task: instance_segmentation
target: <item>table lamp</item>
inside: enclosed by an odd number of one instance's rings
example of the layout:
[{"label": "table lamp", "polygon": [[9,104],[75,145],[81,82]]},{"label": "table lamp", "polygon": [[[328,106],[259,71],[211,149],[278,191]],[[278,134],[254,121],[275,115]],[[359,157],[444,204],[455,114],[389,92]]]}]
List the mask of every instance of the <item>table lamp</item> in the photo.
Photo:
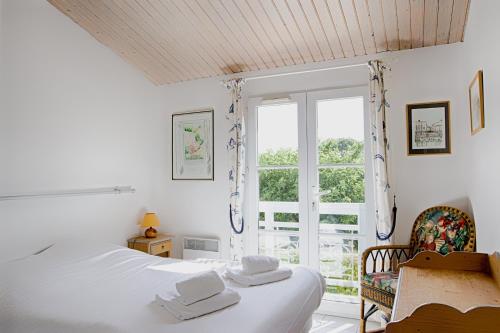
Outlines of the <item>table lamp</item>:
[{"label": "table lamp", "polygon": [[145,237],[148,238],[155,238],[157,234],[157,232],[153,227],[159,226],[160,222],[155,213],[146,213],[144,216],[140,226],[148,229],[145,230]]}]

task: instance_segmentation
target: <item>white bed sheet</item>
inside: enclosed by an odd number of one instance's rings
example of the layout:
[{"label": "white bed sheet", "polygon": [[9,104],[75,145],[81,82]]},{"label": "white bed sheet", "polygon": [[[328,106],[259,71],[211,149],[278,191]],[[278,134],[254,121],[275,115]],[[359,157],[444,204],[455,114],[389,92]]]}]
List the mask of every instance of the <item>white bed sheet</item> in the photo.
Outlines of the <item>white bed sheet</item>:
[{"label": "white bed sheet", "polygon": [[179,321],[154,302],[155,294],[167,290],[174,290],[175,282],[186,276],[185,271],[200,271],[207,268],[204,264],[186,262],[152,256],[115,245],[73,240],[56,244],[39,254],[0,265],[0,333],[27,333],[31,332],[46,333],[88,333],[147,332],[164,333],[224,332],[259,333],[301,332],[312,314],[319,305],[325,288],[324,279],[315,271],[302,267],[296,267],[290,279],[263,286],[244,288],[228,281],[224,282],[239,292],[242,298],[237,305],[193,320]]}]

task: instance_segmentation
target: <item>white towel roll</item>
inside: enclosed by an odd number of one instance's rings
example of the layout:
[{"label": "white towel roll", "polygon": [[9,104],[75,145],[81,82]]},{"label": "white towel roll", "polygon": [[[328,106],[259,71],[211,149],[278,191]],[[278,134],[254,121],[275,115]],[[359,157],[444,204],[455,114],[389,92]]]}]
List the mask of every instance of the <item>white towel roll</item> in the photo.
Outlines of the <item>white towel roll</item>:
[{"label": "white towel roll", "polygon": [[179,302],[179,298],[172,294],[160,295],[156,295],[156,300],[158,304],[166,309],[179,320],[186,320],[194,318],[217,311],[230,306],[239,302],[241,298],[237,292],[227,287],[224,291],[216,295],[192,304],[193,305],[186,306]]},{"label": "white towel roll", "polygon": [[208,271],[191,277],[176,283],[176,288],[179,295],[178,301],[184,305],[189,305],[199,301],[210,297],[222,292],[225,288],[224,282],[215,271]]},{"label": "white towel roll", "polygon": [[278,269],[279,265],[279,261],[277,258],[268,256],[258,255],[252,256],[244,256],[242,259],[242,274],[251,275],[271,271]]},{"label": "white towel roll", "polygon": [[242,269],[240,268],[227,269],[225,273],[225,277],[231,279],[240,284],[247,287],[265,284],[280,281],[289,278],[292,274],[292,269],[285,267],[281,267],[276,270],[267,272],[250,275],[242,274]]}]

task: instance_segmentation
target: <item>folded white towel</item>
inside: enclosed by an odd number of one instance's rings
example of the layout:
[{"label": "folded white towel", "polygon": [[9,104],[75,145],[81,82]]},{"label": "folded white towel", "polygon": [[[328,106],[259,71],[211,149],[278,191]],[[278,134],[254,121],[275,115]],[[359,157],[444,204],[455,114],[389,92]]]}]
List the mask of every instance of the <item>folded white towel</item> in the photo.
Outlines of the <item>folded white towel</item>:
[{"label": "folded white towel", "polygon": [[252,286],[265,284],[282,280],[289,278],[292,274],[292,269],[285,267],[281,267],[276,270],[252,275],[248,275],[242,274],[242,268],[227,268],[225,273],[225,277],[231,279],[240,284],[246,286]]},{"label": "folded white towel", "polygon": [[244,256],[241,261],[242,265],[242,274],[249,275],[271,271],[278,269],[279,265],[279,261],[277,258],[268,256],[258,255],[252,256]]},{"label": "folded white towel", "polygon": [[227,287],[225,290],[218,294],[187,306],[184,305],[178,301],[178,297],[174,294],[170,293],[163,295],[156,295],[156,302],[167,310],[179,320],[186,320],[194,318],[217,311],[230,306],[239,302],[241,298],[237,292]]},{"label": "folded white towel", "polygon": [[189,305],[199,301],[210,297],[222,292],[225,288],[224,282],[215,271],[208,271],[196,275],[176,283],[176,288],[179,294],[178,301],[184,305]]}]

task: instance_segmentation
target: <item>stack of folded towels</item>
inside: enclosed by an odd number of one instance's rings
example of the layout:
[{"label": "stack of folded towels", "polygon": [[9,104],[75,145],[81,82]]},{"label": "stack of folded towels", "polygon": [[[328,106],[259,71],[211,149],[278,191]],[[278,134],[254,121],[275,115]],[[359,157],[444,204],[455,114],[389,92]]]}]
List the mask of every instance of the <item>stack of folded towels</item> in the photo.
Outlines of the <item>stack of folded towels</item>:
[{"label": "stack of folded towels", "polygon": [[277,258],[266,256],[258,255],[256,256],[247,256],[243,257],[241,263],[242,263],[241,267],[231,268],[226,268],[225,277],[245,286],[253,286],[265,284],[282,280],[289,278],[292,274],[292,269],[284,267],[279,267],[279,261]]},{"label": "stack of folded towels", "polygon": [[215,271],[209,271],[194,276],[176,283],[176,287],[177,293],[170,292],[162,295],[156,295],[156,301],[178,319],[185,320],[197,317],[223,309],[239,302],[241,298],[239,294],[235,291],[225,287],[224,282]]}]

